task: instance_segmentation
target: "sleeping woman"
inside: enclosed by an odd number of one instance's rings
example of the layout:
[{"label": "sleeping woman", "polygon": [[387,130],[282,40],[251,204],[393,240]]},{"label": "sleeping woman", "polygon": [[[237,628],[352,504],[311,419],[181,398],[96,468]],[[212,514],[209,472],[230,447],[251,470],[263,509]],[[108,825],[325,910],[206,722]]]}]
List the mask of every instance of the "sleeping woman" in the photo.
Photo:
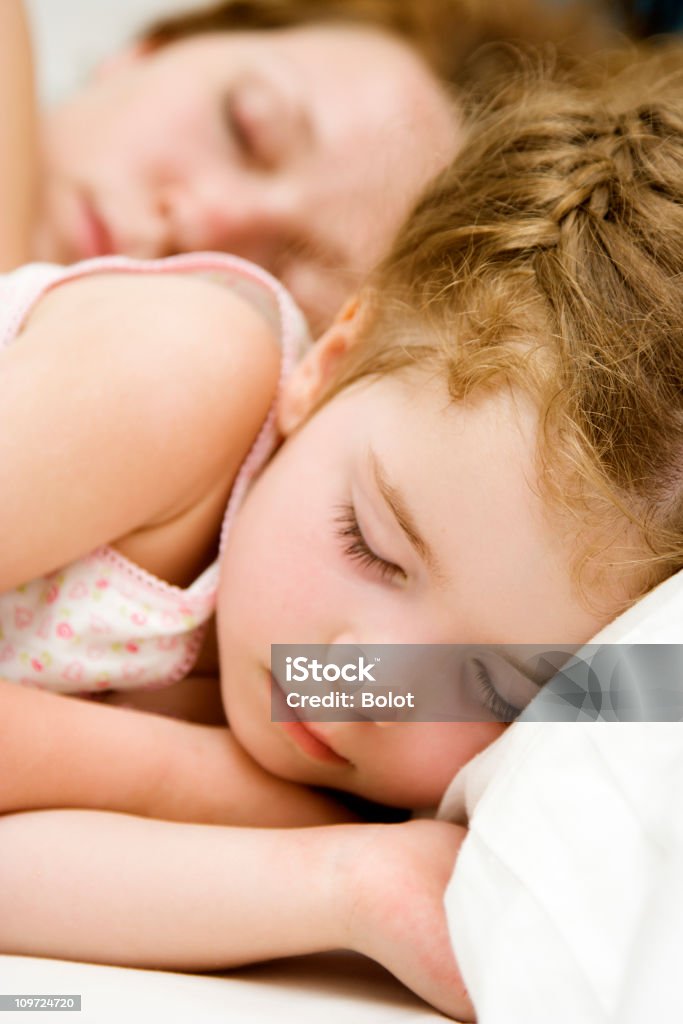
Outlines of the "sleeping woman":
[{"label": "sleeping woman", "polygon": [[31,132],[30,65],[25,34],[19,39],[19,0],[6,0],[0,14],[0,96],[14,97],[2,120],[0,198],[0,263],[6,269],[34,259],[65,263],[110,253],[153,259],[184,251],[224,251],[251,259],[282,280],[307,315],[314,334],[324,327],[386,249],[419,188],[449,161],[462,137],[460,105],[455,89],[468,55],[483,41],[494,38],[522,38],[576,32],[574,24],[544,12],[537,0],[516,0],[512,4],[482,3],[475,14],[465,0],[285,0],[234,0],[155,26],[128,48],[110,57],[80,90],[41,117]]}]

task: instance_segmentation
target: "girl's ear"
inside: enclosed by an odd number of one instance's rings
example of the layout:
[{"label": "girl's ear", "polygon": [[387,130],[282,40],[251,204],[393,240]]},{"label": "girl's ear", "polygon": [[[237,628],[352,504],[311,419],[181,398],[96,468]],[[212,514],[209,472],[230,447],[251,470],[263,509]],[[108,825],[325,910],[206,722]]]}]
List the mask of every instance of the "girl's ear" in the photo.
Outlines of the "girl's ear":
[{"label": "girl's ear", "polygon": [[331,326],[312,347],[292,372],[283,387],[277,409],[277,425],[281,434],[286,437],[303,421],[336,371],[341,358],[360,336],[360,324],[364,313],[359,297],[355,297],[346,303]]}]

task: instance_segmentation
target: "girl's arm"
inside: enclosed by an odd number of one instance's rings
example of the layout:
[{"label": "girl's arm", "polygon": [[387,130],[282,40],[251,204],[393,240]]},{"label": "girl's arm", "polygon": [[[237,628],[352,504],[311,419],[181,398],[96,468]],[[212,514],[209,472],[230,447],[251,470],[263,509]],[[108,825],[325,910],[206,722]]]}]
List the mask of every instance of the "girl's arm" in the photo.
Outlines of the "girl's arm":
[{"label": "girl's arm", "polygon": [[259,766],[241,748],[227,728],[203,725],[130,709],[114,707],[28,688],[0,679],[0,813],[36,809],[78,807],[122,812],[174,821],[281,827],[329,824],[355,820],[355,816],[336,801],[316,791],[274,777]]},{"label": "girl's arm", "polygon": [[138,709],[187,721],[212,725],[227,725],[222,699],[219,679],[215,676],[193,675],[165,687],[153,690],[147,689],[114,691],[92,694],[90,698],[106,705]]},{"label": "girl's arm", "polygon": [[[0,513],[0,591],[9,590],[78,559],[103,544],[143,538],[170,525],[202,518],[200,512],[228,495],[234,476],[257,434],[275,394],[280,366],[279,349],[264,318],[229,290],[194,276],[102,274],[57,286],[38,303],[21,335],[0,354],[1,401],[0,406]],[[173,583],[185,583],[172,575],[182,570],[180,545],[158,544],[152,554],[159,565],[142,565]],[[198,526],[192,553],[195,561],[212,550],[221,516],[211,528]]]},{"label": "girl's arm", "polygon": [[0,272],[4,272],[29,261],[32,229],[36,203],[37,169],[35,96],[30,39],[22,0],[1,0],[0,5],[0,94],[3,114],[0,118]]},{"label": "girl's arm", "polygon": [[[3,396],[0,406],[0,592],[44,574],[116,539],[174,519],[213,492],[217,479],[227,490],[271,403],[279,374],[279,352],[265,321],[228,290],[203,280],[174,276],[146,278],[103,275],[57,287],[38,305],[21,337],[0,355]],[[328,798],[269,776],[239,749],[227,729],[211,728],[0,684],[0,810],[69,806],[97,807],[180,820],[243,824],[301,825],[350,819],[350,815]]]},{"label": "girl's arm", "polygon": [[376,958],[413,990],[445,1012],[472,1021],[472,1010],[453,958],[442,905],[443,892],[465,831],[447,823],[422,821],[390,826],[356,825],[298,830],[253,830],[177,824],[88,811],[49,811],[8,816],[0,821],[0,953],[66,958],[139,967],[190,970],[215,970],[266,959],[346,947]]}]

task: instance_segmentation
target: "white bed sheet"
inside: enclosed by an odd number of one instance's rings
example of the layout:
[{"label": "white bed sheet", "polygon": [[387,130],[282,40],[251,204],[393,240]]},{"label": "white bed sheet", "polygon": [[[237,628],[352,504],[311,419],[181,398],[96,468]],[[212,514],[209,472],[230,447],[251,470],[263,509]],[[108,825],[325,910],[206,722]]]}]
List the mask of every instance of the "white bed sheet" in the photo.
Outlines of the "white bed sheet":
[{"label": "white bed sheet", "polygon": [[[72,1017],[59,1014],[59,1021],[73,1020],[80,1024],[110,1024],[160,1022],[167,1024],[225,1024],[229,1022],[257,1021],[305,1024],[346,1024],[434,1024],[445,1019],[420,1001],[375,963],[352,953],[335,952],[268,963],[224,974],[196,975],[131,969],[29,957],[0,956],[0,994],[65,994],[82,996],[82,1011]],[[48,1018],[43,1011],[2,1012],[2,1024],[44,1024]]]}]

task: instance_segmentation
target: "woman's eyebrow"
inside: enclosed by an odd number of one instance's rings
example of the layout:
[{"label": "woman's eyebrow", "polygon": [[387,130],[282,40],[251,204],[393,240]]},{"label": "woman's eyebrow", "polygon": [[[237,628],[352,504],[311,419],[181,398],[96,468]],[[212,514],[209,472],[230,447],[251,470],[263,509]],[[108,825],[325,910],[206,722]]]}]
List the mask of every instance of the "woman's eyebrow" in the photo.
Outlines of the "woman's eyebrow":
[{"label": "woman's eyebrow", "polygon": [[417,525],[416,521],[403,496],[397,488],[390,483],[380,460],[373,448],[368,446],[368,459],[376,485],[395,518],[399,526],[413,547],[432,573],[444,585],[447,581],[447,577],[438,559],[432,549],[422,535]]}]

